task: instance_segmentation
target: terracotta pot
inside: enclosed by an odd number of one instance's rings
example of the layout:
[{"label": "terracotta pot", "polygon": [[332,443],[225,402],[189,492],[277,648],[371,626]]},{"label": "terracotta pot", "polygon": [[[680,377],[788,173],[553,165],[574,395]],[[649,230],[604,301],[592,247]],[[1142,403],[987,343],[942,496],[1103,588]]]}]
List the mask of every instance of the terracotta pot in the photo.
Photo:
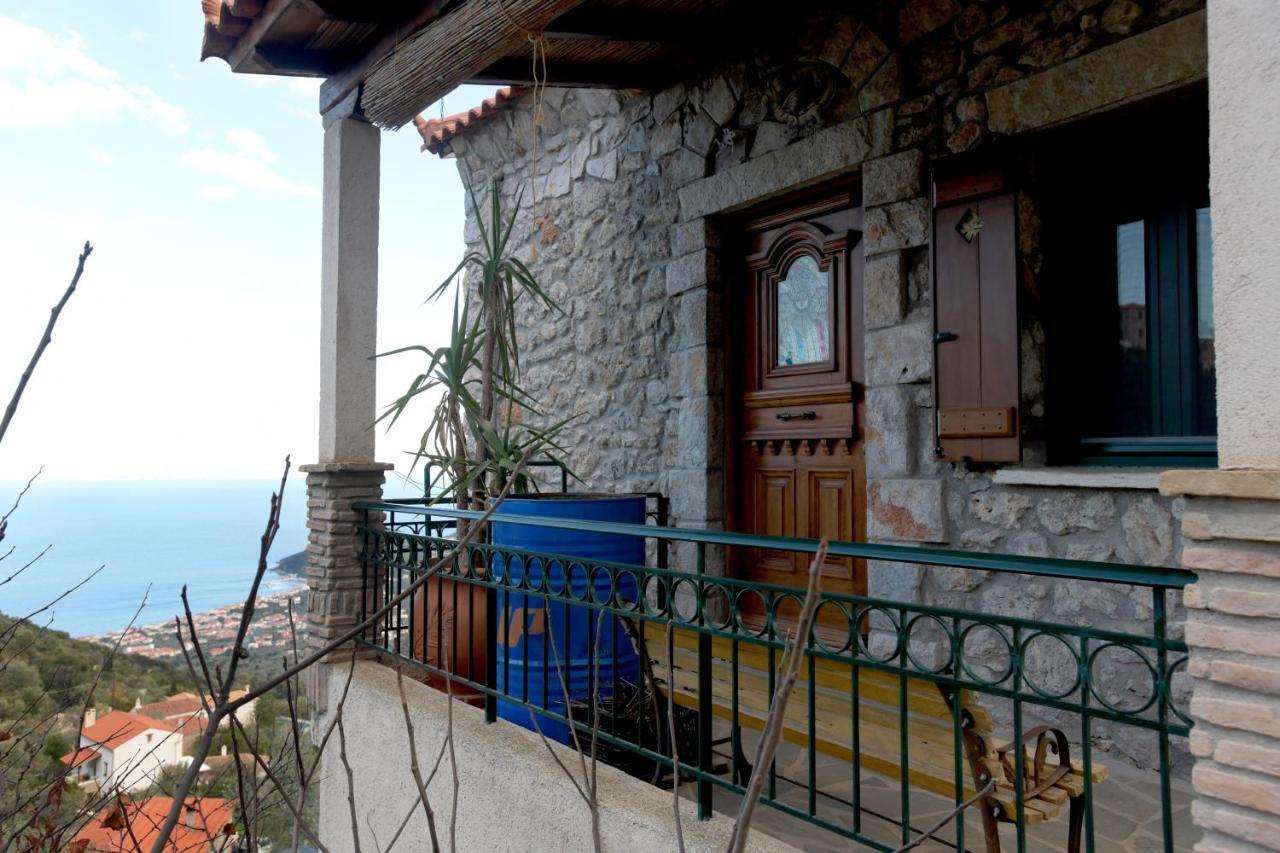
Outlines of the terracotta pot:
[{"label": "terracotta pot", "polygon": [[[487,623],[487,592],[483,587],[441,578],[432,578],[413,597],[413,658],[478,683],[484,683],[487,660],[485,642]],[[482,704],[484,696],[482,692],[455,681],[451,688],[454,696],[471,704]],[[445,676],[429,672],[423,680],[440,691],[446,691]]]}]

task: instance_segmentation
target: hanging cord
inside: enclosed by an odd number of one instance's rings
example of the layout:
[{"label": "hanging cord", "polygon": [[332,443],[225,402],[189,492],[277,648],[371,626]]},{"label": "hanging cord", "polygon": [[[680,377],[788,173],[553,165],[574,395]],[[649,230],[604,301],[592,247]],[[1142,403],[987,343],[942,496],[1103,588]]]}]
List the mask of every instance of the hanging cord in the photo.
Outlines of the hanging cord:
[{"label": "hanging cord", "polygon": [[503,0],[498,0],[498,6],[512,26],[524,33],[532,49],[531,71],[533,103],[530,148],[531,195],[530,199],[531,221],[529,244],[532,262],[539,261],[538,237],[544,233],[547,223],[539,218],[538,171],[540,164],[540,132],[545,120],[544,99],[547,82],[547,41],[543,33],[530,30],[517,22]]}]

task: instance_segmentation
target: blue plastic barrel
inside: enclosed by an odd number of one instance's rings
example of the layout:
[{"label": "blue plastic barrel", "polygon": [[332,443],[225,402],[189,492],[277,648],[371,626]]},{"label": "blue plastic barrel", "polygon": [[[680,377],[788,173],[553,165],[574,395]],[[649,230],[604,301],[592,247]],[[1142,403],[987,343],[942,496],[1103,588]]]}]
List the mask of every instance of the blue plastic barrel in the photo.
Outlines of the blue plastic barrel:
[{"label": "blue plastic barrel", "polygon": [[[504,523],[496,519],[505,514],[645,524],[645,498],[641,495],[612,496],[558,495],[544,497],[508,497],[497,510],[492,524],[492,542],[498,546],[565,556],[566,560],[496,554],[493,560],[494,575],[533,590],[546,589],[557,595],[563,590],[577,600],[604,602],[612,592],[608,572],[591,570],[595,560],[641,566],[646,558],[644,537],[589,532]],[[598,613],[587,606],[567,604],[538,595],[499,591],[497,605],[500,621],[497,627],[497,686],[504,694],[566,716],[565,686],[573,702],[589,700]],[[597,670],[601,698],[611,696],[614,683],[639,683],[639,660],[623,627],[609,614],[600,627]],[[533,729],[528,707],[501,698],[497,703],[499,718]],[[572,741],[568,725],[539,715],[538,726],[547,737],[568,744]],[[626,572],[619,580],[618,596],[630,602],[637,599],[635,576]],[[588,582],[594,583],[593,598],[588,597]],[[557,674],[557,658],[563,678]]]}]

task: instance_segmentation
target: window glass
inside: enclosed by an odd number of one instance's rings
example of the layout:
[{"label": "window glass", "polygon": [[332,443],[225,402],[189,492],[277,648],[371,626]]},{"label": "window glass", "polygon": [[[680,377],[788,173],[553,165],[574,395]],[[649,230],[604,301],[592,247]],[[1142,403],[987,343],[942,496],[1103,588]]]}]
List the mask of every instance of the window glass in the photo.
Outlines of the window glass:
[{"label": "window glass", "polygon": [[1195,210],[1195,225],[1197,333],[1198,358],[1196,363],[1198,374],[1197,401],[1197,419],[1200,435],[1215,435],[1217,426],[1216,415],[1216,388],[1215,339],[1212,294],[1212,261],[1210,208],[1205,207]]},{"label": "window glass", "polygon": [[1146,248],[1146,230],[1143,221],[1133,221],[1116,226],[1117,311],[1119,326],[1119,362],[1116,389],[1116,420],[1111,431],[1116,435],[1143,435],[1150,431],[1150,387],[1151,375],[1148,352],[1147,283],[1145,256]]},{"label": "window glass", "polygon": [[830,343],[829,276],[820,270],[816,259],[806,255],[793,261],[787,271],[786,277],[776,285],[776,316],[777,364],[781,366],[823,363],[829,359]]}]

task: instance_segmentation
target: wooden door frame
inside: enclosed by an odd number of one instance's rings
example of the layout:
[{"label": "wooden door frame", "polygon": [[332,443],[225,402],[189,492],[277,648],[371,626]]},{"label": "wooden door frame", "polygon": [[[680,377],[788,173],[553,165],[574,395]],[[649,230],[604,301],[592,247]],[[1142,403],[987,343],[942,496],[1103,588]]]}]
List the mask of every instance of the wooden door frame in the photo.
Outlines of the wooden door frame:
[{"label": "wooden door frame", "polygon": [[[746,235],[751,231],[797,221],[843,205],[862,211],[861,173],[852,173],[815,186],[793,192],[724,218],[717,223],[721,246],[722,341],[721,390],[723,421],[721,452],[724,460],[724,512],[726,529],[734,529],[739,521],[741,490],[741,466],[734,465],[741,415],[737,401],[741,395],[744,372],[734,369],[739,359],[746,357],[746,295],[735,291],[748,274]],[[849,334],[865,338],[863,266],[865,254],[860,251],[849,251],[850,282],[854,291],[849,294]],[[860,348],[851,352],[850,372],[854,388],[854,419],[860,453],[865,422],[865,352]],[[731,554],[726,554],[725,573],[727,577],[741,577],[738,562]],[[864,500],[862,516],[855,519],[854,530],[865,538],[867,520]]]}]

